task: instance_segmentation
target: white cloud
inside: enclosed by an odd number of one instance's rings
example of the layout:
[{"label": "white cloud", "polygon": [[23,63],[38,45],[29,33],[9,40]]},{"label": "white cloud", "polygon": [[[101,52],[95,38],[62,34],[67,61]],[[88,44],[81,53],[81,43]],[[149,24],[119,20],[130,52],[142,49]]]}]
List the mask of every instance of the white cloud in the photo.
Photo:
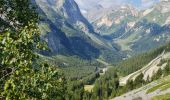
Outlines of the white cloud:
[{"label": "white cloud", "polygon": [[105,8],[107,8],[111,6],[120,5],[127,4],[131,4],[138,7],[139,8],[144,8],[149,7],[155,3],[156,2],[160,0],[75,0],[78,4],[81,9],[86,10],[93,9],[93,7],[99,4],[100,4]]},{"label": "white cloud", "polygon": [[158,0],[141,0],[143,4],[144,3],[145,3],[157,1]]},{"label": "white cloud", "polygon": [[78,4],[81,9],[90,9],[99,4],[106,8],[108,8],[108,7],[122,4],[125,0],[75,0]]},{"label": "white cloud", "polygon": [[90,9],[97,4],[97,2],[101,1],[99,0],[75,0],[81,9]]},{"label": "white cloud", "polygon": [[146,8],[151,6],[156,2],[160,0],[142,0],[141,4],[142,2],[141,7],[142,8]]},{"label": "white cloud", "polygon": [[100,0],[102,1],[98,2],[106,8],[112,6],[123,4],[125,0]]}]

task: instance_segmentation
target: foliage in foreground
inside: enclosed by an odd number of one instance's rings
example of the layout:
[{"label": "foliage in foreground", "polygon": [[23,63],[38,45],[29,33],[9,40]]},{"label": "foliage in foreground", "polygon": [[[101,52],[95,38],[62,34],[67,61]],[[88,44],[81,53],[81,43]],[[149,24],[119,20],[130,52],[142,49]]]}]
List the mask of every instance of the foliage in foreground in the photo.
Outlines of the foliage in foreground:
[{"label": "foliage in foreground", "polygon": [[57,69],[47,64],[39,64],[36,62],[38,58],[38,55],[34,52],[39,50],[40,49],[45,49],[45,47],[41,41],[40,40],[40,34],[37,27],[38,17],[38,16],[35,11],[35,7],[31,5],[30,0],[1,0],[0,3],[0,16],[1,14],[0,21],[0,35],[0,85],[1,83],[0,90],[0,99],[12,100],[29,99],[36,100],[43,99],[47,100],[48,99],[61,99],[65,98],[63,94],[65,94],[65,80],[63,76],[59,73]]}]

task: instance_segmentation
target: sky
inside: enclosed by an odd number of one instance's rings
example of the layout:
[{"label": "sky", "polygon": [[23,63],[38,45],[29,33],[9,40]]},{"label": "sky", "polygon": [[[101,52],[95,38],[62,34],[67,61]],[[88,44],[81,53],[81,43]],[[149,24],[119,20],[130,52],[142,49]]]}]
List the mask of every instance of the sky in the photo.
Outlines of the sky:
[{"label": "sky", "polygon": [[95,6],[99,4],[103,6],[105,8],[110,8],[108,7],[119,5],[130,4],[134,6],[139,9],[145,9],[151,6],[155,3],[159,1],[160,0],[75,0],[79,6],[81,10],[89,10],[93,8]]}]

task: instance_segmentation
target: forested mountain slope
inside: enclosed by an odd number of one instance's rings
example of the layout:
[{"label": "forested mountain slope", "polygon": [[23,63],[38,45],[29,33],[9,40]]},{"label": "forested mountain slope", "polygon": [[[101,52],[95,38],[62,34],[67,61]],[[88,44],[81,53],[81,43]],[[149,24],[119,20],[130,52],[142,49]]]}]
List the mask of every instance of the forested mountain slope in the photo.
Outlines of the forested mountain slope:
[{"label": "forested mountain slope", "polygon": [[[167,77],[165,76],[169,75],[169,67],[170,69],[169,62],[170,55],[169,54],[170,50],[170,46],[168,42],[167,44],[154,50],[150,51],[146,53],[141,54],[125,60],[116,65],[108,70],[104,76],[101,76],[99,80],[97,80],[93,89],[94,90],[92,94],[99,98],[106,99],[110,97],[110,99],[114,97],[119,96],[134,89],[142,87],[142,86],[147,84],[162,77]],[[100,91],[105,91],[100,94],[96,94]],[[121,98],[126,98],[122,96],[121,96]],[[132,95],[131,95],[132,97],[134,96]]]}]

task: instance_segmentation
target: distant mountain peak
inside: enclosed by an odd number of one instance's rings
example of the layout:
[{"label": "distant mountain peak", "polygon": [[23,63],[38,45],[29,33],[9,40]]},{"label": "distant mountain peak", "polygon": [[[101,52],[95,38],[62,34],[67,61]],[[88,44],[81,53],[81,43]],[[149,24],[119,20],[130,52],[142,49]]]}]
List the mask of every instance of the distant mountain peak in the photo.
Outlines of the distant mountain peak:
[{"label": "distant mountain peak", "polygon": [[162,2],[169,2],[170,0],[159,0]]}]

